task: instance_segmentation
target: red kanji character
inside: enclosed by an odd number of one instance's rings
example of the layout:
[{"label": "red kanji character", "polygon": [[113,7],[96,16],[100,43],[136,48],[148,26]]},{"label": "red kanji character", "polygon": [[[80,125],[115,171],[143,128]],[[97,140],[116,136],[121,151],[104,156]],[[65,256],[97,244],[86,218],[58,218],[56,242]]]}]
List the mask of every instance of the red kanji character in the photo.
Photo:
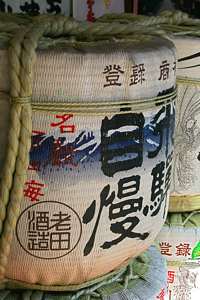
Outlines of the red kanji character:
[{"label": "red kanji character", "polygon": [[184,256],[186,257],[191,255],[190,252],[191,248],[189,246],[191,245],[187,243],[182,244],[181,242],[177,247],[176,245],[177,252],[176,250],[176,255],[179,256]]},{"label": "red kanji character", "polygon": [[164,288],[163,288],[160,293],[156,298],[156,299],[163,300],[164,300],[165,294],[165,292]]},{"label": "red kanji character", "polygon": [[168,271],[168,283],[171,283],[171,285],[174,281],[175,275],[175,271]]},{"label": "red kanji character", "polygon": [[57,120],[58,119],[61,119],[61,121],[56,123],[51,123],[51,126],[54,127],[55,127],[59,126],[61,134],[62,133],[74,133],[75,131],[75,125],[65,125],[63,124],[71,118],[73,118],[73,114],[64,114],[62,115],[56,115]]},{"label": "red kanji character", "polygon": [[87,21],[92,22],[96,21],[95,20],[95,18],[93,10],[93,6],[95,2],[93,1],[95,0],[87,0],[88,12],[87,17]]},{"label": "red kanji character", "polygon": [[160,246],[160,250],[162,255],[171,256],[173,255],[170,253],[170,248],[172,247],[169,243],[163,242],[159,244]]},{"label": "red kanji character", "polygon": [[31,180],[31,181],[24,183],[28,186],[26,187],[28,188],[24,189],[24,196],[28,198],[30,198],[31,201],[38,201],[40,196],[44,196],[43,192],[42,194],[41,191],[43,186],[44,188],[44,184],[39,183],[34,180]]}]

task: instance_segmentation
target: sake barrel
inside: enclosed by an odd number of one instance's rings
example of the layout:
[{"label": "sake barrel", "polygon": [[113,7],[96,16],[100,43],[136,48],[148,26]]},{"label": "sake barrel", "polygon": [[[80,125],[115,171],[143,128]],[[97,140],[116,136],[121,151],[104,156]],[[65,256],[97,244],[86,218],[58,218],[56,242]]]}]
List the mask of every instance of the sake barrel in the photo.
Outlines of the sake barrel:
[{"label": "sake barrel", "polygon": [[[192,212],[190,213],[169,213],[165,224],[157,237],[156,242],[160,249],[161,254],[167,259],[168,269],[168,287],[167,291],[165,290],[166,297],[174,299],[184,297],[191,300],[196,299],[200,289],[200,268],[199,264],[200,258],[200,244],[199,240],[200,236],[200,212]],[[162,288],[160,293],[162,294],[163,288]]]},{"label": "sake barrel", "polygon": [[161,230],[157,238],[157,244],[159,245],[161,253],[169,262],[180,262],[199,263],[200,255],[200,212],[193,212],[191,213],[169,213],[166,222],[164,226]]},{"label": "sake barrel", "polygon": [[190,263],[186,263],[179,265],[179,266],[171,264],[168,265],[168,295],[173,299],[182,299],[193,300],[198,299],[200,290],[200,266],[196,264],[194,265]]},{"label": "sake barrel", "polygon": [[[200,134],[200,56],[199,51],[200,43],[200,39],[196,37],[185,36],[183,37],[172,37],[177,49],[178,61],[177,69],[178,91],[177,109],[176,128],[175,145],[174,168],[172,179],[171,192],[170,211],[192,211],[200,208],[200,144],[199,140]],[[197,26],[195,30],[199,30]]]},{"label": "sake barrel", "polygon": [[169,262],[168,265],[167,269],[168,279],[168,286],[166,290],[166,288],[162,288],[155,300],[160,299],[181,299],[194,300],[198,299],[200,290],[200,267],[198,264],[186,263],[178,264],[174,264]]},{"label": "sake barrel", "polygon": [[[108,34],[108,25],[80,23],[63,18],[48,19],[39,30],[35,23],[27,29],[22,28],[10,43],[11,47],[9,53],[3,42],[0,54],[1,126],[1,165],[2,170],[1,189],[4,193],[5,200],[1,202],[4,211],[0,247],[1,277],[17,285],[21,283],[31,284],[35,288],[46,289],[47,285],[56,290],[60,285],[80,288],[80,284],[100,277],[126,264],[131,257],[136,257],[151,245],[164,222],[168,208],[169,186],[173,148],[173,137],[175,112],[174,103],[176,97],[175,86],[175,50],[173,44],[164,38],[138,35],[130,39],[130,33],[135,31],[132,26],[124,26],[129,32],[128,40],[118,38],[104,41]],[[20,171],[25,164],[28,134],[31,122],[32,128],[32,141],[23,189],[23,197],[18,197],[21,181],[25,173]],[[41,31],[45,37],[38,42],[37,58],[33,68],[33,81],[30,85],[33,52],[30,47],[37,44],[32,39],[42,35]],[[112,29],[115,33],[120,24],[112,24]],[[77,33],[78,41],[74,41],[73,36]],[[80,39],[89,36],[92,41]],[[8,177],[12,185],[7,188]],[[9,107],[9,90],[12,105]],[[29,94],[31,90],[31,114]],[[28,30],[24,37],[20,33]],[[106,36],[101,36],[100,32],[105,32]],[[99,36],[100,41],[93,42]],[[16,142],[13,146],[13,134]],[[2,34],[3,41],[6,35]]]}]

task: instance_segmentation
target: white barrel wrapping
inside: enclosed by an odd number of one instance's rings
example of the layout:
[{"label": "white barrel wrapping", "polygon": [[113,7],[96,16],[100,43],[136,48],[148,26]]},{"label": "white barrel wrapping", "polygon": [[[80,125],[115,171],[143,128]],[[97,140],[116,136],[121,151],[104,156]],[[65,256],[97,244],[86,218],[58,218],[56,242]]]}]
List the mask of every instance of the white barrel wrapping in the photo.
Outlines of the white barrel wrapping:
[{"label": "white barrel wrapping", "polygon": [[[173,97],[156,105],[154,101],[148,99],[171,93],[175,86],[175,50],[171,42],[160,38],[152,38],[143,42],[122,44],[112,43],[106,45],[88,46],[76,49],[70,48],[64,50],[38,51],[37,60],[35,67],[33,97],[33,130],[28,177],[24,187],[24,195],[9,257],[9,262],[6,269],[6,277],[12,280],[44,285],[79,284],[107,273],[126,263],[130,257],[137,256],[150,246],[158,233],[165,220],[168,208],[169,184],[173,146],[173,135],[175,111]],[[6,131],[9,126],[9,102],[4,95],[0,102],[1,117],[0,122],[1,164],[4,158],[6,150]],[[4,94],[9,91],[8,67],[6,50],[0,50],[0,91]],[[46,103],[54,103],[58,105],[48,112],[37,108],[40,103],[43,108]],[[145,108],[140,102],[145,98],[151,105]],[[96,101],[102,105],[92,106]]]},{"label": "white barrel wrapping", "polygon": [[178,62],[177,67],[178,91],[176,125],[174,166],[174,170],[172,178],[171,191],[171,196],[194,196],[200,194],[200,114],[200,51],[199,53],[200,45],[200,38],[186,37],[173,38],[177,51]]}]

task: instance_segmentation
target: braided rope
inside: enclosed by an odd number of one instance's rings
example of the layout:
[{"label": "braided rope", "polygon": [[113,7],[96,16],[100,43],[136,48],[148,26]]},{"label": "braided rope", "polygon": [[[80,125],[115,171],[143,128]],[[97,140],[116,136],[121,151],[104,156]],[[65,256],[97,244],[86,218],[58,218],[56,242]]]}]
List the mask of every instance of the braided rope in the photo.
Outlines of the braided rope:
[{"label": "braided rope", "polygon": [[[118,36],[125,36],[135,34],[136,28],[131,25],[133,24],[120,24],[117,22],[109,23],[97,22],[92,24],[88,22],[79,22],[72,19],[67,18],[63,16],[54,16],[54,22],[52,22],[50,16],[41,16],[30,19],[30,24],[38,23],[42,24],[42,22],[47,29],[46,33],[44,30],[44,35],[48,36],[51,31],[50,37],[58,36],[57,37],[65,35],[70,36],[74,36],[78,39],[89,40],[95,40],[101,37]],[[16,27],[13,22],[9,22],[9,18],[7,23],[0,21],[0,31],[7,32],[16,32]],[[17,25],[18,28],[25,28],[25,25]]]},{"label": "braided rope", "polygon": [[164,11],[159,16],[151,17],[140,15],[136,16],[132,14],[110,14],[99,18],[96,22],[92,24],[88,22],[79,22],[72,19],[60,16],[54,16],[54,22],[51,22],[51,16],[42,15],[37,17],[28,17],[26,18],[15,15],[7,15],[3,18],[1,15],[0,22],[0,32],[15,32],[17,27],[25,27],[29,23],[49,23],[50,28],[51,36],[59,36],[63,35],[76,36],[76,38],[81,38],[85,40],[90,40],[99,39],[100,37],[113,36],[126,36],[134,34],[138,31],[141,32],[148,33],[149,30],[152,34],[161,33],[162,25],[164,26],[163,30],[167,29],[167,26],[172,29],[183,30],[183,26],[190,26],[192,31],[196,30],[195,26],[200,26],[200,20],[190,18],[187,14],[180,11]]},{"label": "braided rope", "polygon": [[134,15],[129,13],[119,14],[111,14],[105,15],[99,18],[98,21],[101,22],[110,22],[117,21],[121,23],[134,23],[134,25],[147,26],[152,26],[164,24],[173,25],[200,25],[200,20],[198,19],[194,19],[190,18],[188,14],[181,11],[162,11],[159,16],[151,16],[151,17],[143,15]]},{"label": "braided rope", "polygon": [[170,198],[169,207],[168,211],[171,212],[184,212],[195,211],[200,209],[200,195],[198,194],[196,195],[176,195],[178,196],[171,195]]},{"label": "braided rope", "polygon": [[8,145],[8,150],[3,174],[1,184],[1,192],[0,196],[1,201],[0,208],[1,213],[0,222],[1,237],[0,242],[0,279],[4,279],[4,276],[10,250],[10,246],[17,218],[20,211],[20,203],[23,196],[23,188],[26,178],[26,172],[29,162],[29,152],[31,145],[32,122],[31,119],[31,106],[30,102],[26,104],[18,102],[14,102],[15,97],[19,98],[22,97],[29,96],[31,92],[30,83],[27,87],[27,90],[22,90],[22,86],[24,82],[27,82],[26,78],[31,75],[27,71],[27,75],[23,72],[22,63],[19,58],[23,56],[24,49],[22,47],[23,41],[25,38],[27,31],[26,29],[18,33],[11,42],[9,51],[10,65],[11,90],[10,94],[13,99],[13,103],[11,109],[11,125],[9,130]]}]

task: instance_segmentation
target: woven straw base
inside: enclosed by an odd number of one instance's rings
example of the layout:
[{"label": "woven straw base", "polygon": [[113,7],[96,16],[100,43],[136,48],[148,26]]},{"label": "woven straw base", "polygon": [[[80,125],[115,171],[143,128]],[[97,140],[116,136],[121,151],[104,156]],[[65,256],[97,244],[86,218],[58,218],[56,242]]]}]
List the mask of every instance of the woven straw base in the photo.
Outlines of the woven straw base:
[{"label": "woven straw base", "polygon": [[166,285],[166,266],[164,258],[162,258],[158,250],[155,246],[151,246],[145,253],[136,259],[135,258],[127,268],[127,274],[129,273],[128,268],[132,268],[132,279],[126,277],[124,282],[123,278],[119,278],[112,282],[107,282],[102,286],[98,285],[87,288],[75,293],[67,292],[58,293],[29,290],[20,290],[6,289],[0,291],[0,299],[3,300],[74,300],[80,299],[81,300],[93,300],[97,299],[112,300],[118,300],[122,299],[133,300],[153,300],[161,288]]}]

